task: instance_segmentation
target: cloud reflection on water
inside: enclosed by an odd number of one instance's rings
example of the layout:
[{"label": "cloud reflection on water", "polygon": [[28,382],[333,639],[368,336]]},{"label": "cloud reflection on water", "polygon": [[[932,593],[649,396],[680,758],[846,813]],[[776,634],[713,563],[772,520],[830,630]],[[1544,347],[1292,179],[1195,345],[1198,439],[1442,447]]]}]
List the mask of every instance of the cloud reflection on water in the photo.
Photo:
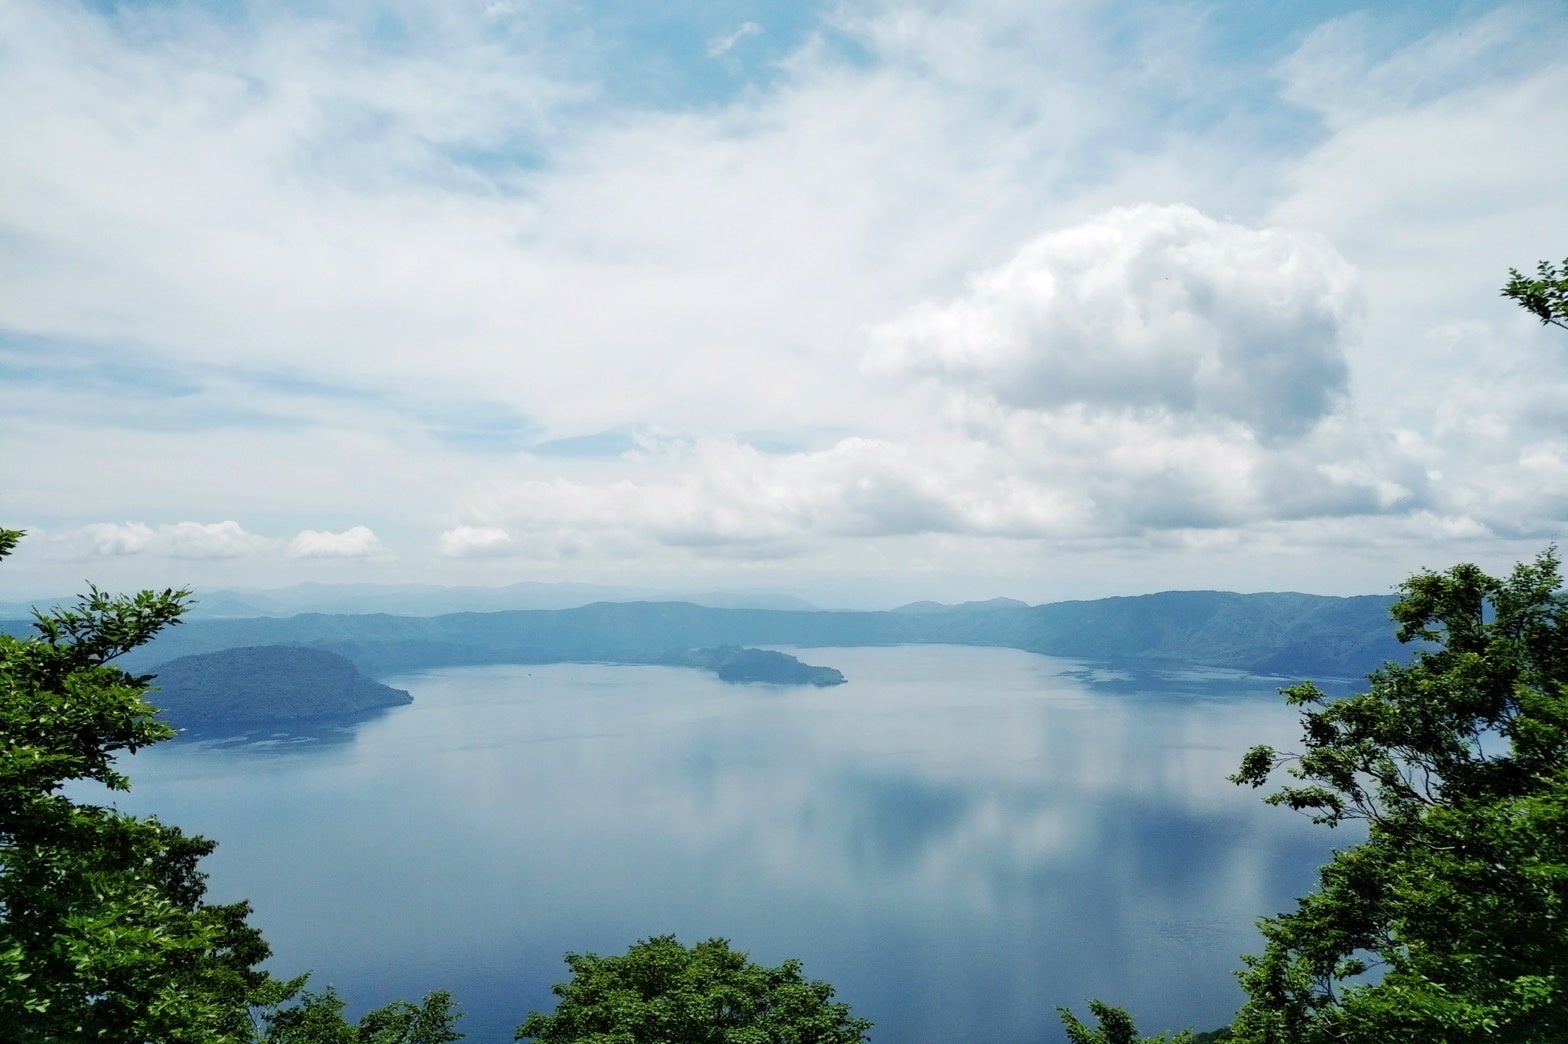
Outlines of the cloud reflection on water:
[{"label": "cloud reflection on water", "polygon": [[283,753],[176,746],[138,758],[136,800],[224,842],[210,864],[216,893],[251,896],[283,971],[310,966],[362,1005],[443,986],[458,992],[474,1040],[503,1039],[531,1007],[548,1007],[564,950],[614,951],[647,934],[723,935],[770,963],[794,954],[878,1025],[875,1041],[1054,1039],[1050,1007],[1096,995],[1132,1006],[1149,1026],[1220,1023],[1238,996],[1229,973],[1254,939],[1251,921],[1305,888],[1330,839],[1224,782],[1249,744],[1292,740],[1292,719],[1266,680],[1205,676],[1160,680],[1063,673],[1083,666],[1009,650],[954,647],[812,650],[806,659],[842,668],[851,684],[830,690],[730,687],[702,673],[672,668],[569,665],[449,669],[395,679],[417,702],[358,725],[350,743],[292,745]]}]

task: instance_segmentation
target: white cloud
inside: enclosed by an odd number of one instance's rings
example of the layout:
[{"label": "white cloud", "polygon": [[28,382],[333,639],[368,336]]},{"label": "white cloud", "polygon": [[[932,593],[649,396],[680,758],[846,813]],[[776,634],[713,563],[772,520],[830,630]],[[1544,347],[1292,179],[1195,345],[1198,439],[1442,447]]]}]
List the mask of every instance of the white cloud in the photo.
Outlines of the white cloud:
[{"label": "white cloud", "polygon": [[852,437],[821,451],[769,454],[729,439],[666,442],[645,448],[632,476],[597,482],[560,477],[507,483],[469,504],[474,512],[507,521],[510,550],[547,560],[594,550],[636,557],[674,548],[693,555],[791,557],[811,554],[818,545],[890,538],[942,536],[1061,541],[1128,539],[1159,531],[1248,526],[1275,519],[1408,511],[1426,495],[1418,466],[1341,420],[1299,444],[1273,448],[1236,425],[1191,426],[1169,416],[1093,412],[1074,407],[1053,413],[974,416],[967,432],[943,426],[908,445]]},{"label": "white cloud", "polygon": [[167,528],[163,534],[172,557],[213,558],[237,557],[272,547],[271,541],[245,531],[236,521],[225,521],[220,523],[206,524],[191,522],[182,522]]},{"label": "white cloud", "polygon": [[289,544],[288,555],[299,558],[362,558],[382,555],[384,550],[377,536],[366,526],[356,526],[341,532],[305,530],[297,534]]},{"label": "white cloud", "polygon": [[761,34],[762,28],[756,21],[746,21],[730,32],[710,39],[708,43],[706,52],[709,58],[720,58],[728,54],[739,43],[749,37]]},{"label": "white cloud", "polygon": [[444,532],[438,538],[438,549],[442,555],[455,558],[505,555],[511,553],[514,546],[511,536],[503,529],[495,527],[473,526],[463,525]]},{"label": "white cloud", "polygon": [[152,528],[143,523],[128,522],[123,524],[99,523],[84,527],[83,533],[90,545],[92,553],[98,555],[117,555],[136,554],[146,551],[154,542],[156,535]]},{"label": "white cloud", "polygon": [[1558,204],[1557,172],[1568,165],[1568,138],[1540,131],[1568,120],[1568,21],[1531,6],[1503,4],[1414,40],[1400,39],[1397,20],[1366,14],[1321,25],[1279,69],[1284,94],[1320,115],[1326,132],[1291,168],[1268,220],[1313,227],[1329,237],[1362,274],[1367,307],[1362,343],[1352,357],[1352,386],[1358,413],[1381,422],[1407,459],[1420,462],[1427,490],[1421,499],[1445,524],[1429,529],[1432,540],[1460,539],[1445,534],[1487,532],[1497,539],[1560,540],[1568,531],[1568,513],[1550,464],[1568,453],[1560,403],[1568,400],[1568,354],[1497,293],[1509,267],[1531,267],[1541,257],[1557,257],[1568,238],[1568,213]]},{"label": "white cloud", "polygon": [[1562,26],[1543,19],[1523,5],[1505,4],[1481,12],[1461,27],[1447,24],[1412,41],[1398,32],[1397,19],[1382,18],[1369,10],[1326,21],[1312,30],[1293,53],[1278,66],[1285,100],[1317,111],[1332,128],[1339,129],[1471,91],[1478,87],[1513,80],[1520,69],[1549,58],[1561,35]]},{"label": "white cloud", "polygon": [[[369,33],[365,5],[265,6],[228,21],[191,6],[115,8],[19,0],[0,6],[0,119],[28,149],[0,151],[0,313],[0,444],[51,444],[56,453],[0,457],[0,485],[15,512],[130,571],[152,554],[205,554],[244,542],[142,522],[78,532],[99,518],[265,518],[277,533],[344,516],[423,557],[378,558],[379,579],[461,576],[481,550],[603,577],[691,568],[914,574],[1056,575],[1078,560],[1088,595],[1115,567],[1169,582],[1208,561],[1211,586],[1252,580],[1305,547],[1342,549],[1346,581],[1373,586],[1358,547],[1391,572],[1518,538],[1568,535],[1561,494],[1568,353],[1495,295],[1503,270],[1560,254],[1568,229],[1557,182],[1568,165],[1568,105],[1567,19],[1536,6],[1494,5],[1457,21],[1413,7],[1321,25],[1299,4],[1243,52],[1200,10],[1077,0],[1043,4],[850,0],[799,31],[768,23],[769,62],[752,77],[718,77],[700,45],[685,56],[707,93],[689,103],[625,89],[669,60],[548,4],[401,2]],[[619,430],[675,432],[616,459],[529,456],[516,445]],[[331,561],[281,555],[261,582],[316,578]],[[67,346],[87,361],[53,382],[32,376]],[[380,546],[306,530],[294,544],[343,550]],[[517,428],[463,427],[454,402]]]},{"label": "white cloud", "polygon": [[1087,223],[1035,239],[1004,264],[972,276],[968,293],[954,302],[927,306],[875,329],[867,366],[874,371],[927,376],[959,385],[1012,408],[1050,410],[1078,403],[1092,408],[1146,410],[1236,422],[1261,437],[1299,434],[1326,416],[1346,391],[1346,349],[1358,304],[1352,270],[1319,235],[1279,229],[1256,230],[1214,220],[1186,206],[1116,209]]},{"label": "white cloud", "polygon": [[191,559],[236,558],[270,550],[274,541],[245,531],[237,522],[230,520],[216,523],[183,522],[153,526],[141,522],[101,523],[84,526],[81,532],[91,554],[104,556],[152,554]]}]

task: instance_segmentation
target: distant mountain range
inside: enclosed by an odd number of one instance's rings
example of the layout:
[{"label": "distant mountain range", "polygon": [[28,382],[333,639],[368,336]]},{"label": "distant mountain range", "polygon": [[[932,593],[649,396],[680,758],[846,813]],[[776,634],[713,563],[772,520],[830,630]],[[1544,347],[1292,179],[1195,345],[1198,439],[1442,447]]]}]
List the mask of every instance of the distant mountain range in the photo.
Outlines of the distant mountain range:
[{"label": "distant mountain range", "polygon": [[[705,607],[683,602],[603,602],[568,609],[454,613],[427,617],[307,613],[283,618],[191,619],[126,659],[138,671],[179,656],[245,646],[288,645],[337,652],[373,678],[429,667],[497,663],[597,662],[680,664],[695,650],[732,646],[828,647],[942,643],[1007,647],[1051,655],[1122,664],[1193,664],[1290,677],[1361,677],[1385,660],[1404,658],[1409,651],[1394,640],[1388,614],[1392,596],[1332,597],[1289,593],[1247,594],[1198,591],[1030,605],[1004,600],[948,606],[923,603],[883,612],[846,612]],[[2,625],[25,633],[25,622]]]},{"label": "distant mountain range", "polygon": [[[1333,597],[1288,593],[1253,594],[1189,591],[1030,606],[1007,598],[953,605],[923,602],[879,612],[714,607],[682,602],[599,602],[571,608],[452,613],[429,616],[307,613],[284,617],[193,617],[120,661],[130,670],[158,674],[156,702],[181,727],[293,721],[355,714],[408,701],[409,695],[372,680],[426,668],[501,663],[593,662],[677,665],[711,670],[729,681],[832,685],[845,681],[839,671],[748,646],[829,647],[953,644],[1004,647],[1113,665],[1151,668],[1186,665],[1223,668],[1292,679],[1359,679],[1386,660],[1407,658],[1411,650],[1394,640],[1389,617],[1392,596]],[[31,631],[25,619],[0,622],[0,629],[20,634]]]},{"label": "distant mountain range", "polygon": [[[216,589],[199,591],[189,619],[283,617],[309,612],[336,614],[390,613],[399,615],[430,616],[458,612],[573,608],[597,602],[682,601],[717,608],[741,608],[811,610],[819,607],[794,596],[770,592],[711,591],[675,588],[658,590],[577,583],[522,582],[509,585],[452,587],[412,584],[406,585],[306,583],[271,589]],[[27,617],[34,605],[40,608],[74,603],[75,598],[63,596],[29,602],[0,602],[0,619]]]}]

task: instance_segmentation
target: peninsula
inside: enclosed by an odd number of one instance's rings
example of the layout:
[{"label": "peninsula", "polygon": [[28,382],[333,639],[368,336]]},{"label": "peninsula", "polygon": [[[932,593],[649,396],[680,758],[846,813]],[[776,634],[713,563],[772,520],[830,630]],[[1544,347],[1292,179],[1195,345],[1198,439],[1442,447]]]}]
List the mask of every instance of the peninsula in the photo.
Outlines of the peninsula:
[{"label": "peninsula", "polygon": [[155,667],[149,702],[161,709],[163,719],[176,728],[202,730],[235,726],[288,725],[323,719],[355,716],[378,709],[409,704],[414,699],[408,692],[381,684],[361,673],[346,657],[326,650],[278,645],[234,648],[180,657]]}]

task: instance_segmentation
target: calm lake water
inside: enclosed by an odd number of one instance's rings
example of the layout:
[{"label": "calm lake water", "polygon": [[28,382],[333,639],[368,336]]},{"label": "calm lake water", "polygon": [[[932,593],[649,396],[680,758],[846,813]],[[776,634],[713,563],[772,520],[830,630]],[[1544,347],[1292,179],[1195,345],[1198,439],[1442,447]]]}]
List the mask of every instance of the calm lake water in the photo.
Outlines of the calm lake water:
[{"label": "calm lake water", "polygon": [[1290,746],[1298,733],[1271,680],[1199,672],[1137,678],[1084,672],[1082,664],[1002,649],[919,647],[802,650],[801,659],[842,669],[851,683],[828,690],[733,686],[691,669],[587,665],[451,668],[388,680],[414,693],[416,703],[317,737],[242,744],[183,741],[142,752],[128,763],[136,789],[118,801],[221,841],[208,863],[213,899],[251,898],[281,975],[313,968],[316,989],[333,983],[355,1011],[441,987],[456,993],[470,1041],[506,1041],[529,1010],[553,1008],[549,985],[565,977],[564,951],[618,952],[640,937],[675,932],[684,943],[719,935],[769,965],[794,955],[875,1025],[876,1043],[1061,1041],[1053,1009],[1097,996],[1132,1009],[1146,1030],[1222,1025],[1238,1003],[1237,954],[1256,948],[1255,917],[1290,907],[1334,842],[1349,842],[1224,781],[1248,745],[1264,741]]}]

